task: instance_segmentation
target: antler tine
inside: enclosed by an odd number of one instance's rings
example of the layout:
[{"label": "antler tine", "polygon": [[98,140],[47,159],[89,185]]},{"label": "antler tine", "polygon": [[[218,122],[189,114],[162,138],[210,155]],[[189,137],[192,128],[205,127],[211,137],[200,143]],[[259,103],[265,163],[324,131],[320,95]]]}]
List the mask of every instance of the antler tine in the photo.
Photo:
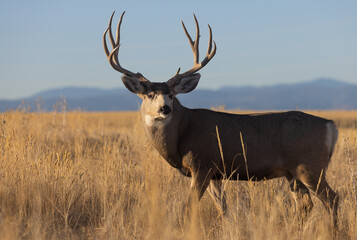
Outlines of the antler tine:
[{"label": "antler tine", "polygon": [[[115,59],[115,61],[120,67],[118,56],[119,51],[120,43],[120,30],[123,17],[125,13],[125,11],[121,14],[120,19],[117,26],[116,35],[116,39],[114,44],[114,40],[112,36],[111,39],[113,39],[112,43],[113,47],[114,48],[118,46],[117,50],[116,50],[118,53],[113,55]],[[113,16],[115,12],[115,10],[110,20],[110,27],[111,25],[111,21]],[[111,30],[111,27],[110,28]]]},{"label": "antler tine", "polygon": [[[117,45],[114,40],[111,28],[112,24],[112,20],[115,13],[115,11],[114,10],[110,18],[108,26],[103,35],[103,43],[105,52],[108,58],[110,53],[109,52],[106,41],[106,35],[109,31],[109,38],[113,49],[114,48],[117,46]],[[118,29],[117,31],[117,41],[118,39]],[[122,19],[122,18],[121,16],[120,23]],[[125,13],[124,11],[122,15],[122,17],[124,13]]]},{"label": "antler tine", "polygon": [[194,49],[194,43],[190,35],[187,30],[183,21],[181,19],[181,23],[185,33],[189,41],[190,45],[192,49],[193,51]]},{"label": "antler tine", "polygon": [[208,56],[211,52],[212,46],[212,30],[209,24],[208,23],[209,33],[209,43],[207,53]]},{"label": "antler tine", "polygon": [[108,26],[109,32],[109,37],[112,47],[113,48],[117,47],[115,46],[115,42],[113,36],[112,31],[111,27],[112,29],[112,20],[115,13],[115,12],[114,10],[110,18]]},{"label": "antler tine", "polygon": [[[179,70],[168,82],[171,84],[173,84],[183,78],[183,77],[191,75],[196,72],[203,68],[214,56],[216,52],[216,44],[212,39],[212,30],[210,26],[211,25],[208,25],[209,31],[209,41],[208,45],[207,54],[206,56],[200,64],[199,61],[199,42],[200,34],[199,25],[196,17],[195,14],[193,14],[196,26],[196,37],[195,41],[193,41],[186,28],[183,22],[184,21],[181,21],[184,31],[188,39],[193,52],[194,58],[194,63],[193,67],[189,70],[181,74],[179,74]],[[213,50],[212,47],[212,41],[213,43]]]},{"label": "antler tine", "polygon": [[107,46],[106,39],[106,35],[109,29],[110,28],[107,28],[104,33],[103,36],[103,44],[105,53],[107,57],[109,57],[109,53],[110,54]]},{"label": "antler tine", "polygon": [[199,59],[199,45],[200,31],[198,22],[196,17],[195,14],[193,14],[196,26],[196,38],[194,46],[195,48],[196,53],[195,56],[196,58],[194,60],[196,65],[197,63],[198,65]]},{"label": "antler tine", "polygon": [[[125,75],[138,78],[142,81],[149,81],[140,73],[134,73],[126,69],[121,67],[118,57],[120,45],[120,30],[123,17],[125,13],[125,11],[122,13],[117,27],[116,37],[115,41],[111,30],[112,24],[112,20],[115,13],[115,10],[111,15],[108,26],[103,35],[103,44],[105,53],[112,67],[119,72],[123,73]],[[109,54],[109,52],[106,39],[107,32],[113,49]]]},{"label": "antler tine", "polygon": [[184,22],[182,20],[181,23],[182,25],[185,33],[188,39],[193,52],[194,58],[194,65],[199,64],[199,42],[200,34],[199,25],[196,17],[195,14],[193,14],[195,22],[196,28],[196,36],[195,41],[193,41],[185,26]]},{"label": "antler tine", "polygon": [[[216,52],[216,45],[215,41],[212,40],[212,30],[209,24],[208,23],[209,33],[209,43],[207,51],[207,55],[203,61],[201,63],[201,68],[205,66],[214,56]],[[214,46],[213,47],[213,51],[212,48],[212,41]]]}]

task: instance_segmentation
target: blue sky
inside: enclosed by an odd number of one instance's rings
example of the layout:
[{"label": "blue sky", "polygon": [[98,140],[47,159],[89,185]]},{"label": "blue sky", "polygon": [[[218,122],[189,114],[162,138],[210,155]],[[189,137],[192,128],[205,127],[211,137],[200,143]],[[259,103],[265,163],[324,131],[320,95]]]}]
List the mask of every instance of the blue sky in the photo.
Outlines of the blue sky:
[{"label": "blue sky", "polygon": [[179,66],[183,71],[192,67],[193,61],[192,53],[180,23],[181,18],[194,36],[194,24],[192,13],[196,14],[201,27],[201,59],[206,52],[208,37],[207,23],[213,28],[213,37],[217,44],[217,53],[213,60],[202,70],[199,88],[215,89],[223,86],[266,85],[307,81],[322,77],[327,77],[357,84],[357,1],[186,1],[116,1],[84,1],[80,0],[46,1],[8,1],[0,0],[0,99],[12,99],[25,97],[42,90],[66,86],[86,86],[108,88],[123,87],[120,74],[111,68],[104,53],[102,45],[102,36],[113,10],[118,11],[114,20],[116,24],[121,11],[126,11],[122,27],[120,62],[126,68],[135,72],[139,72],[152,81],[165,81],[174,75]]}]

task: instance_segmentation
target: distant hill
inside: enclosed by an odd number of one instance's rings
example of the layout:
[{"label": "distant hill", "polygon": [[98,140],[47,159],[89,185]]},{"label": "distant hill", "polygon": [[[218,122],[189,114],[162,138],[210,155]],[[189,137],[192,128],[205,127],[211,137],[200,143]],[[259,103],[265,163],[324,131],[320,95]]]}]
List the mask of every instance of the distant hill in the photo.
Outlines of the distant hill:
[{"label": "distant hill", "polygon": [[[318,79],[309,82],[294,84],[282,84],[270,86],[256,87],[249,86],[241,87],[225,87],[218,90],[204,90],[199,88],[190,93],[178,96],[183,105],[192,108],[206,108],[223,106],[227,109],[273,110],[303,109],[308,110],[345,109],[347,110],[357,109],[357,85],[355,85],[331,79]],[[79,87],[66,87],[66,88],[47,90],[34,95],[34,96],[20,100],[0,100],[0,112],[21,108],[25,108],[35,111],[38,109],[45,111],[50,111],[61,108],[65,105],[67,110],[104,111],[138,110],[142,100],[125,89],[122,88],[107,90],[97,88]],[[65,98],[65,104],[62,102]]]}]

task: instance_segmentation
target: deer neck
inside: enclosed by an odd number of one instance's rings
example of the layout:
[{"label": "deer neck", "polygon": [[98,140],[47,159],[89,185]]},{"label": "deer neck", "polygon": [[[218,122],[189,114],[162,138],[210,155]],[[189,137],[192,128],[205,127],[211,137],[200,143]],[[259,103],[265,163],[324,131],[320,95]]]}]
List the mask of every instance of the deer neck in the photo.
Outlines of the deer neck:
[{"label": "deer neck", "polygon": [[178,149],[180,138],[188,125],[189,121],[189,110],[181,105],[177,98],[174,98],[173,103],[172,115],[168,119],[162,120],[151,120],[142,106],[141,111],[141,116],[144,128],[147,136],[151,144],[168,162],[172,166],[176,168],[181,168],[182,162]]}]

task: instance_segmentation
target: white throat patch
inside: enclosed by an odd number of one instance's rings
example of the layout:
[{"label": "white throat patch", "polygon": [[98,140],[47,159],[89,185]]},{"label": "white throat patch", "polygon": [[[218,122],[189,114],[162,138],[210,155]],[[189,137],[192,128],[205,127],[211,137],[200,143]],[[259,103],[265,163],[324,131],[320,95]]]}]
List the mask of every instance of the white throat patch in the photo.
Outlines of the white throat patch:
[{"label": "white throat patch", "polygon": [[148,127],[152,127],[154,125],[155,119],[155,118],[147,114],[145,116],[145,123]]},{"label": "white throat patch", "polygon": [[155,117],[148,114],[146,114],[144,118],[144,121],[147,127],[160,126],[164,126],[170,122],[171,116],[164,118],[163,118],[159,116]]}]

